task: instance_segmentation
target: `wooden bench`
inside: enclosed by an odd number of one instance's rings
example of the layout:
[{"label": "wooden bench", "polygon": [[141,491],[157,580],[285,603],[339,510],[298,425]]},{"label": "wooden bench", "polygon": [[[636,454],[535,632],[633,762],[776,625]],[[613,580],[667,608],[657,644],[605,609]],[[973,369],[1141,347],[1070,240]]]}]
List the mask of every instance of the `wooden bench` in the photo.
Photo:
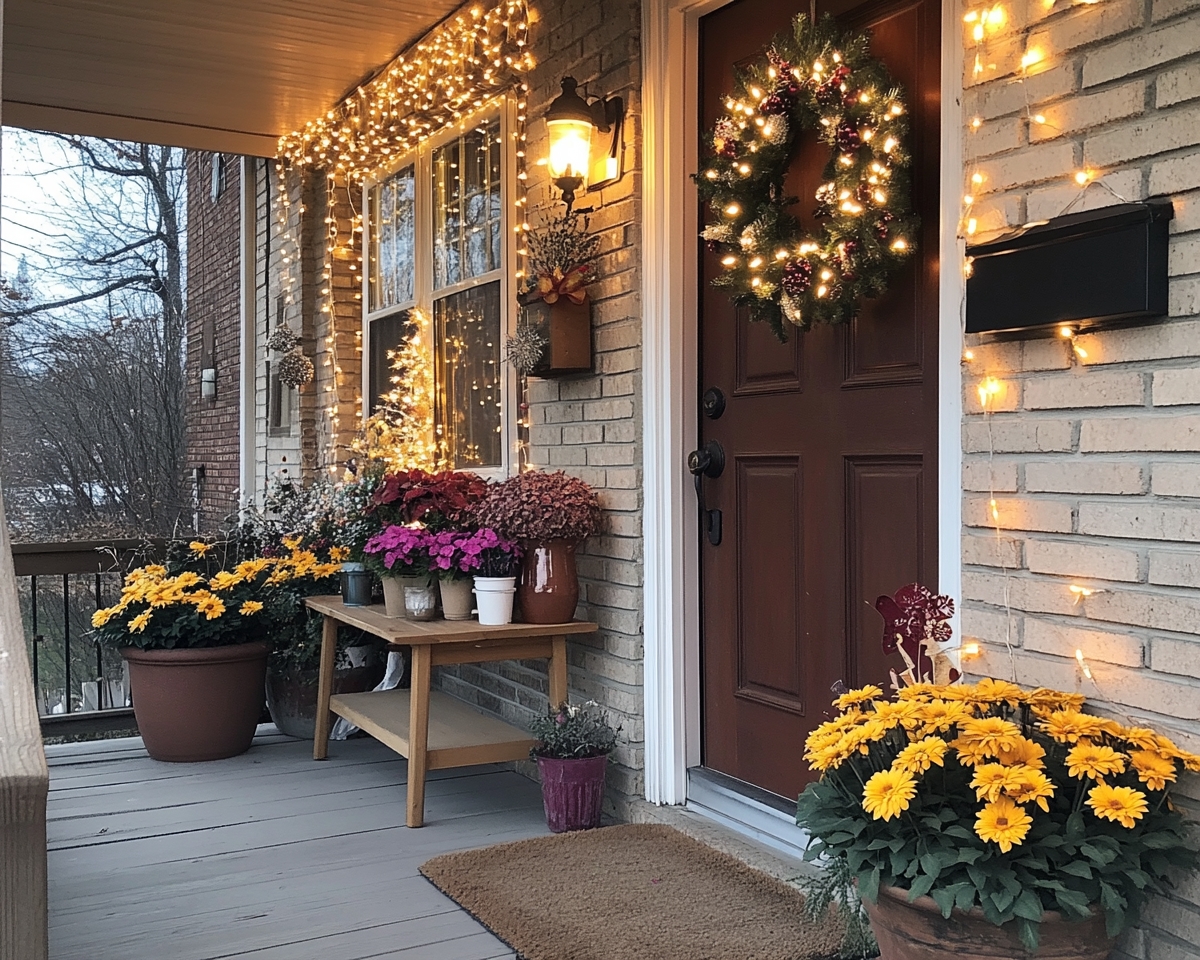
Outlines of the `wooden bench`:
[{"label": "wooden bench", "polygon": [[[431,667],[439,665],[545,658],[549,660],[549,703],[558,704],[567,699],[566,636],[594,632],[598,625],[581,621],[552,625],[532,624],[482,625],[475,621],[415,621],[385,616],[383,606],[349,607],[337,595],[307,598],[307,605],[324,616],[313,759],[326,759],[332,715],[343,717],[408,759],[406,824],[411,828],[423,825],[425,781],[427,770],[516,760],[527,757],[535,742],[526,731],[477,711],[461,701],[430,688]],[[411,688],[332,696],[338,622],[350,625],[392,643],[412,646]]]}]

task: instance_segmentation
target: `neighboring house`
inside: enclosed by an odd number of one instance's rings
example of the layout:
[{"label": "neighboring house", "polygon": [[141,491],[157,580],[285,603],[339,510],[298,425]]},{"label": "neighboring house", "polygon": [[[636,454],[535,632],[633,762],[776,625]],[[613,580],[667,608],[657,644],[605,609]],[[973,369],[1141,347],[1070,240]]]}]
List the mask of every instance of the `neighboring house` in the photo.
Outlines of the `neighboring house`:
[{"label": "neighboring house", "polygon": [[[531,462],[580,475],[601,493],[606,525],[579,560],[585,590],[579,613],[602,630],[570,647],[572,695],[599,701],[625,728],[609,783],[618,816],[652,817],[648,804],[690,804],[786,844],[800,841],[783,810],[807,778],[800,757],[803,734],[821,720],[831,685],[884,679],[874,598],[917,579],[959,600],[962,636],[980,647],[967,672],[1085,691],[1100,710],[1159,724],[1190,749],[1200,749],[1200,190],[1200,12],[1191,0],[1004,6],[1003,17],[931,1],[815,4],[875,33],[877,50],[906,89],[913,122],[915,204],[922,220],[915,267],[851,326],[794,333],[786,346],[744,321],[707,282],[718,266],[702,256],[694,185],[701,130],[712,123],[735,64],[755,55],[801,5],[768,0],[548,2],[532,24],[527,141],[514,140],[517,100],[501,97],[381,168],[363,191],[327,180],[316,163],[278,176],[274,162],[243,159],[225,189],[241,203],[241,282],[213,293],[242,292],[242,328],[217,327],[217,400],[208,402],[216,434],[197,433],[191,461],[219,476],[231,437],[239,437],[241,488],[260,496],[278,469],[307,478],[338,469],[413,306],[431,315],[430,342],[448,398],[438,414],[458,464],[498,476],[513,471],[519,419],[528,420]],[[1172,199],[1170,315],[1143,327],[1003,341],[962,335],[962,228],[977,235],[1118,199]],[[626,103],[623,176],[581,199],[604,243],[593,299],[594,373],[531,383],[528,411],[520,410],[500,344],[515,329],[513,214],[519,175],[515,144],[525,143],[532,205],[556,198],[536,160],[546,154],[544,114],[565,75]],[[516,722],[541,708],[547,679],[537,663],[447,669],[443,688]],[[1153,908],[1123,949],[1133,958],[1199,957],[1200,898],[1194,886]],[[723,511],[723,542],[714,546],[701,530],[686,453],[715,440],[730,458],[722,477],[704,482],[708,507]],[[264,341],[283,322],[301,335],[317,378],[296,391],[279,383]],[[702,416],[698,399],[718,386],[728,402],[720,420]],[[493,239],[472,258],[446,260],[446,244],[470,251],[473,231]],[[480,200],[473,220],[440,215],[465,197]],[[200,296],[193,271],[193,337],[202,342]],[[470,339],[453,325],[469,314],[487,335]],[[220,352],[237,338],[246,364],[235,387],[236,357]],[[240,394],[238,430],[217,410]],[[1193,777],[1176,795],[1194,809],[1200,786]],[[1076,173],[1102,180],[1079,200]],[[475,391],[450,390],[467,364]]]}]

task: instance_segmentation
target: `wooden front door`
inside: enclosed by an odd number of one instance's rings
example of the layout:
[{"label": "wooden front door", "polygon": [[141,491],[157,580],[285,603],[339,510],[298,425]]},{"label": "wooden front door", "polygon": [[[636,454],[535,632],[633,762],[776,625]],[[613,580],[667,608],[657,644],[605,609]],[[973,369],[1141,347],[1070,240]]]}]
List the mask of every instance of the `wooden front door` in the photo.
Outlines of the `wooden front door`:
[{"label": "wooden front door", "polygon": [[[872,35],[874,51],[905,89],[912,116],[913,203],[922,219],[919,254],[896,276],[884,298],[863,304],[858,320],[844,327],[819,327],[780,344],[765,325],[749,323],[709,281],[721,271],[715,255],[704,253],[701,266],[699,395],[714,387],[725,395],[725,410],[714,420],[701,408],[699,445],[717,440],[727,457],[722,476],[703,481],[707,507],[721,510],[721,543],[715,546],[701,529],[704,765],[785,797],[795,797],[810,778],[802,759],[805,735],[829,715],[833,684],[885,683],[888,667],[880,646],[882,622],[872,607],[876,597],[914,581],[936,586],[937,498],[937,388],[940,58],[940,10],[935,0],[821,1],[816,8]],[[796,0],[737,0],[701,20],[701,125],[711,130],[739,63],[751,60],[803,8]],[[812,137],[801,144],[789,174],[788,194],[802,197],[794,212],[811,217],[813,196],[829,151]]]}]

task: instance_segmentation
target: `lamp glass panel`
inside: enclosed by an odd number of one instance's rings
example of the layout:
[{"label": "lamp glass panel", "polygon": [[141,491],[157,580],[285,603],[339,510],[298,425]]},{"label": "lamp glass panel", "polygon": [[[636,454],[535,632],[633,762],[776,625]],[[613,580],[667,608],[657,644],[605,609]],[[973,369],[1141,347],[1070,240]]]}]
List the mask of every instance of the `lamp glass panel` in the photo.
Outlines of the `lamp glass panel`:
[{"label": "lamp glass panel", "polygon": [[547,120],[550,144],[548,164],[552,178],[568,176],[587,178],[589,170],[591,143],[593,126],[583,120]]}]

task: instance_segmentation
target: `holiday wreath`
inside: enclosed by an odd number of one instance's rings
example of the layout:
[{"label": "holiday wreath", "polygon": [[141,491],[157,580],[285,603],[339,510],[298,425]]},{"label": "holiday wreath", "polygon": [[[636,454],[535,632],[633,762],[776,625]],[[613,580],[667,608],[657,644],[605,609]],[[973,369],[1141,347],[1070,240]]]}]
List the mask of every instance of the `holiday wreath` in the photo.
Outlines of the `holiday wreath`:
[{"label": "holiday wreath", "polygon": [[[805,330],[814,323],[842,323],[854,318],[859,300],[883,294],[889,274],[912,252],[917,218],[910,210],[906,107],[900,87],[892,80],[885,66],[869,54],[869,37],[845,32],[828,16],[815,24],[798,14],[791,35],[780,34],[767,49],[764,59],[737,73],[736,86],[707,142],[712,151],[695,182],[715,219],[701,232],[726,268],[713,284],[728,289],[735,304],[748,308],[751,319],[766,321],[780,339],[787,339],[783,319]],[[784,182],[799,133],[811,129],[833,149],[815,197],[818,230],[810,236],[788,210],[798,199],[784,196]]]}]

